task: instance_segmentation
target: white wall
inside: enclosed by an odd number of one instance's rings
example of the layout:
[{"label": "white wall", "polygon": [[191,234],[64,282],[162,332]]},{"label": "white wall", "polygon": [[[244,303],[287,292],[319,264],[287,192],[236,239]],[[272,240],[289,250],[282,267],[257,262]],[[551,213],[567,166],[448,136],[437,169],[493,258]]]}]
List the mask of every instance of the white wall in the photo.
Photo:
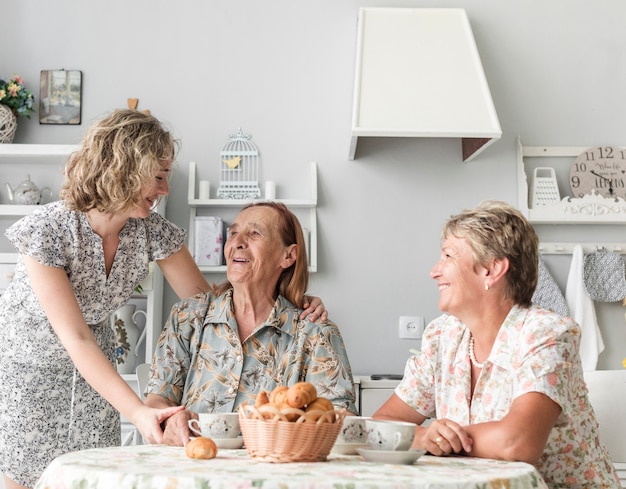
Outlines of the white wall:
[{"label": "white wall", "polygon": [[[115,107],[125,107],[127,97],[139,97],[139,106],[168,122],[183,143],[179,172],[173,183],[167,216],[180,225],[187,227],[186,181],[188,160],[198,161],[201,177],[218,183],[219,150],[239,126],[251,134],[262,155],[260,179],[277,181],[279,197],[308,195],[308,163],[314,159],[319,165],[319,272],[312,277],[311,293],[321,296],[344,335],[355,373],[401,373],[409,350],[418,343],[396,338],[399,315],[421,315],[431,320],[438,314],[436,285],[427,275],[438,256],[440,226],[449,215],[489,197],[517,203],[515,138],[519,135],[526,145],[580,146],[605,144],[625,145],[626,81],[625,37],[626,3],[621,0],[527,0],[519,2],[483,0],[436,2],[436,7],[462,7],[467,10],[503,130],[503,138],[469,164],[463,164],[458,140],[361,140],[355,161],[348,161],[358,6],[433,7],[433,2],[417,0],[318,0],[314,1],[280,0],[261,2],[254,0],[171,1],[159,0],[54,0],[13,2],[10,17],[3,22],[3,38],[12,42],[0,55],[0,73],[7,77],[16,71],[36,90],[41,69],[75,69],[83,71],[83,126],[40,126],[36,119],[20,121],[16,142],[76,143],[91,120]],[[621,304],[610,304],[599,313],[607,347],[600,360],[600,368],[619,368],[626,353],[626,329]],[[541,236],[554,241],[623,240],[623,226],[540,226]],[[564,286],[570,257],[547,257],[548,265],[558,266],[557,277]],[[168,311],[175,297],[168,290],[163,308]]]}]

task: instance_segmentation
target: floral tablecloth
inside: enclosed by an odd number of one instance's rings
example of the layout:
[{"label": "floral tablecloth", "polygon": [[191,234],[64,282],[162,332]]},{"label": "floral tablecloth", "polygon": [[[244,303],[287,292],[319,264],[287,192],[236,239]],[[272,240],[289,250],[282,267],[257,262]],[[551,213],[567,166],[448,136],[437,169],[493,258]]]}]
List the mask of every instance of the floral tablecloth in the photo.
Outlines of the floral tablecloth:
[{"label": "floral tablecloth", "polygon": [[373,489],[394,488],[512,489],[546,488],[545,484],[533,466],[524,463],[499,461],[475,458],[422,456],[412,465],[396,465],[365,462],[360,456],[330,455],[327,461],[312,463],[267,463],[251,459],[245,450],[220,450],[216,458],[209,460],[189,459],[181,448],[158,445],[140,445],[136,446],[95,449],[65,454],[52,462],[37,483],[36,489],[72,489],[76,488],[103,489],[119,488],[148,489],[237,489],[243,488],[284,489]]}]

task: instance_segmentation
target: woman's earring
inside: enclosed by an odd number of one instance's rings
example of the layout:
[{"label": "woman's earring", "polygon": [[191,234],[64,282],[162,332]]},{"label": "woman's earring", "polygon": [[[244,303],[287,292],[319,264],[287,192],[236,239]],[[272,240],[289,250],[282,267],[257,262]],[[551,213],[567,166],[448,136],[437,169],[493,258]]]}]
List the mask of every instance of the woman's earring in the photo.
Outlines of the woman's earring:
[{"label": "woman's earring", "polygon": [[489,290],[489,286],[486,282],[485,284],[485,291],[488,291]]}]

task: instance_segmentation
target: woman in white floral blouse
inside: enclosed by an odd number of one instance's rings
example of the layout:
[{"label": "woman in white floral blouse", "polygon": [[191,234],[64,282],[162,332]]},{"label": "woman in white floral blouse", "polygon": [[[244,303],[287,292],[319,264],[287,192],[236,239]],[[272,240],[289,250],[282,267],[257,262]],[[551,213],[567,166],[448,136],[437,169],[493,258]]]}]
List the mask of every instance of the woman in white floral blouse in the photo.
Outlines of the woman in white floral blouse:
[{"label": "woman in white floral blouse", "polygon": [[[452,217],[443,227],[441,254],[430,275],[436,280],[440,294],[439,307],[444,314],[430,323],[424,334],[420,353],[408,359],[401,384],[373,417],[407,420],[418,424],[414,445],[436,455],[461,454],[486,458],[523,461],[536,465],[549,487],[593,488],[619,488],[619,482],[608,453],[598,437],[598,424],[589,401],[579,354],[581,329],[572,319],[532,305],[531,301],[538,277],[538,238],[533,228],[517,210],[504,202],[490,201]],[[430,417],[431,424],[421,426]]]}]

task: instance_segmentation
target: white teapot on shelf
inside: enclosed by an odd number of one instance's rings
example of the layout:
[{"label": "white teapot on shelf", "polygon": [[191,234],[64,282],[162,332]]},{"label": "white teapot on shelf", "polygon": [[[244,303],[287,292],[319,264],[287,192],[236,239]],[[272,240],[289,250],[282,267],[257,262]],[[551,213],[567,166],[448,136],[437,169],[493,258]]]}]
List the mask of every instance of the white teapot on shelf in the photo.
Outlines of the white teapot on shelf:
[{"label": "white teapot on shelf", "polygon": [[49,197],[53,196],[50,187],[45,187],[40,190],[30,179],[30,175],[27,175],[27,180],[22,181],[14,190],[9,183],[5,182],[5,185],[7,189],[10,204],[27,205],[36,205],[42,203],[45,192],[49,193]]}]

